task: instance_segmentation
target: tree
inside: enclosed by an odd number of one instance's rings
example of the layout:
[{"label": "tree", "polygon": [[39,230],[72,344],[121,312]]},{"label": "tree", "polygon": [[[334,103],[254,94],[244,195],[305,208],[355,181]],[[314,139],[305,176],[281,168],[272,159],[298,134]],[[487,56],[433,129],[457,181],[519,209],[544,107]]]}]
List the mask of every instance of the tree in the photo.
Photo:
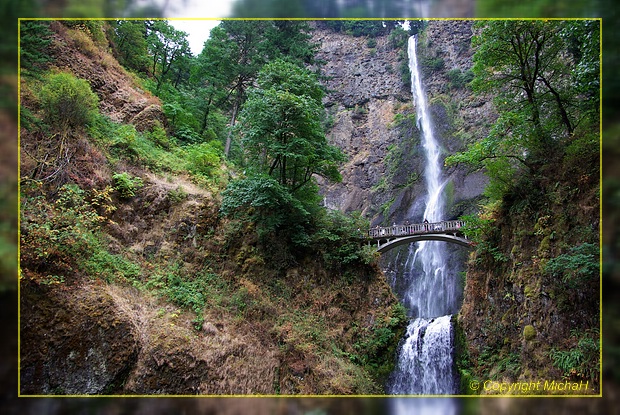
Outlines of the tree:
[{"label": "tree", "polygon": [[[233,76],[229,91],[228,97],[232,100],[232,105],[231,128],[235,125],[239,110],[245,99],[245,91],[253,82],[260,68],[266,63],[267,59],[264,53],[264,44],[266,40],[264,34],[271,22],[261,21],[246,21],[226,20],[220,23],[228,38],[233,44],[225,44],[224,47],[232,47]],[[225,151],[225,155],[228,156],[230,151],[232,136],[230,132],[226,140]]]},{"label": "tree", "polygon": [[174,69],[177,65],[181,67],[187,66],[186,58],[191,55],[186,32],[180,31],[173,28],[166,20],[158,20],[147,23],[147,44],[152,63],[151,68],[151,72],[157,83],[156,91],[159,91],[162,85],[171,75],[175,73]]},{"label": "tree", "polygon": [[[255,21],[226,20],[211,31],[211,35],[197,61],[198,68],[193,75],[193,79],[201,83],[202,90],[205,94],[202,121],[202,130],[207,129],[207,120],[214,107],[230,110],[230,125],[234,127],[240,109],[247,98],[246,91],[254,82],[260,69],[268,62],[280,58],[301,64],[314,64],[316,46],[310,42],[310,28],[307,23],[298,21]],[[225,155],[229,155],[232,143],[232,129],[226,138]]]},{"label": "tree", "polygon": [[598,52],[598,22],[528,21],[504,20],[479,22],[476,27],[478,33],[471,42],[475,49],[472,86],[477,93],[492,93],[499,116],[486,138],[474,144],[465,152],[449,157],[446,163],[465,162],[477,168],[486,167],[491,181],[490,185],[497,197],[507,191],[518,179],[517,171],[535,175],[547,162],[562,156],[565,148],[580,134],[598,132],[598,100],[597,96],[599,67]]},{"label": "tree", "polygon": [[[204,48],[194,62],[190,79],[196,94],[199,98],[196,108],[199,112],[200,128],[200,135],[204,134],[208,127],[210,117],[214,108],[223,108],[234,92],[234,81],[237,76],[237,69],[238,49],[235,43],[231,41],[225,28],[220,25],[211,30],[210,37],[204,44]],[[230,142],[228,148],[230,149]]]},{"label": "tree", "polygon": [[46,49],[51,42],[51,37],[52,33],[49,27],[49,22],[41,21],[22,21],[20,28],[20,62],[23,75],[34,76],[43,70],[51,59]]},{"label": "tree", "polygon": [[293,193],[300,189],[312,180],[315,174],[337,182],[340,178],[336,164],[344,160],[343,156],[339,149],[328,144],[321,123],[323,115],[322,97],[324,93],[315,75],[303,68],[282,60],[277,60],[268,64],[261,70],[257,82],[258,86],[251,90],[240,117],[243,134],[243,144],[249,158],[258,161],[260,172],[274,178]]},{"label": "tree", "polygon": [[121,20],[112,23],[114,30],[114,43],[116,47],[116,56],[120,63],[128,68],[144,73],[148,73],[148,63],[149,59],[146,38],[146,26],[144,21]]},{"label": "tree", "polygon": [[322,127],[323,108],[321,102],[323,91],[314,74],[301,66],[279,59],[268,64],[260,71],[257,81],[257,86],[248,92],[248,98],[240,114],[239,130],[242,135],[243,148],[248,159],[253,160],[247,177],[231,182],[224,193],[222,212],[226,215],[250,215],[250,219],[258,225],[259,234],[264,235],[274,232],[284,237],[296,246],[307,246],[310,242],[308,231],[320,199],[314,177],[319,175],[331,180],[340,180],[337,163],[344,160],[342,152],[337,148],[328,144]]}]

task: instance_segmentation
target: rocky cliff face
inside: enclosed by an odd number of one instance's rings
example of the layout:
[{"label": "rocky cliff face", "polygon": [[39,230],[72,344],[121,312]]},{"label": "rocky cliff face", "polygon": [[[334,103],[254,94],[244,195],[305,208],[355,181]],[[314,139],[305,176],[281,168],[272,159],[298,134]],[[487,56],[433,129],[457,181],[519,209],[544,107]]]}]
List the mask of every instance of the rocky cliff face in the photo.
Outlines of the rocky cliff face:
[{"label": "rocky cliff face", "polygon": [[[342,169],[343,183],[329,185],[323,184],[324,201],[327,207],[348,211],[360,211],[376,223],[386,223],[422,220],[424,186],[423,179],[423,151],[420,143],[419,130],[415,124],[415,109],[410,90],[400,73],[400,67],[407,58],[406,51],[394,49],[389,42],[389,36],[378,36],[374,47],[368,47],[368,40],[326,30],[317,30],[313,38],[320,46],[319,58],[327,61],[324,70],[327,79],[325,84],[329,91],[325,101],[332,124],[328,134],[331,142],[343,148],[349,159]],[[493,118],[490,102],[473,97],[463,81],[472,65],[472,52],[470,46],[472,23],[464,21],[431,21],[422,35],[422,61],[426,63],[423,78],[438,138],[447,155],[462,149],[466,142],[483,134]],[[482,193],[485,181],[481,174],[471,174],[459,167],[445,171],[451,183],[447,186],[450,216],[455,217],[472,210],[471,201]]]},{"label": "rocky cliff face", "polygon": [[327,61],[324,71],[327,78],[325,84],[329,92],[324,101],[333,125],[329,133],[330,141],[343,149],[349,158],[341,170],[343,179],[342,183],[333,185],[324,185],[325,204],[329,207],[346,211],[358,210],[372,216],[384,198],[377,193],[376,188],[386,173],[385,160],[389,146],[400,141],[399,132],[390,127],[398,110],[409,100],[406,86],[402,83],[398,70],[398,52],[390,47],[386,36],[379,37],[375,48],[368,48],[366,38],[362,37],[357,38],[344,34],[332,32],[328,30],[317,30],[313,40],[321,45],[318,58]]}]

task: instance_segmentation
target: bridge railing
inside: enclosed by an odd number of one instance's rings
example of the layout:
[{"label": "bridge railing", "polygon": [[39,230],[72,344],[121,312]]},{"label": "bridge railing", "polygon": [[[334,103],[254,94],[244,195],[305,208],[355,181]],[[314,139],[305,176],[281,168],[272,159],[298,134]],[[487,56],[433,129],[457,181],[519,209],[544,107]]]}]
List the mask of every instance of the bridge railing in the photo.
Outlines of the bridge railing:
[{"label": "bridge railing", "polygon": [[432,233],[442,233],[461,232],[461,228],[465,227],[465,222],[461,220],[453,220],[451,221],[443,221],[439,222],[415,224],[395,225],[388,227],[379,227],[371,228],[368,232],[368,237],[371,239],[377,239],[389,237],[396,237]]}]

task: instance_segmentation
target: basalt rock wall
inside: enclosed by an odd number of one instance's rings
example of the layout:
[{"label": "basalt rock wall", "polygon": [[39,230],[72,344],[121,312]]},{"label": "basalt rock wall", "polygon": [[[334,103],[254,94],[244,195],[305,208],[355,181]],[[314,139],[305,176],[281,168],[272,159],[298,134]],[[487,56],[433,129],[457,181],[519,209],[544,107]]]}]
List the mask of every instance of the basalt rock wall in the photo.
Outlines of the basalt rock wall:
[{"label": "basalt rock wall", "polygon": [[[421,220],[424,207],[424,154],[415,120],[415,107],[408,82],[400,73],[407,60],[406,46],[394,49],[388,35],[377,37],[375,46],[365,37],[357,37],[324,29],[315,30],[314,39],[320,46],[319,58],[326,61],[323,71],[327,78],[324,83],[328,90],[325,100],[331,126],[328,132],[329,141],[343,149],[348,156],[348,160],[341,170],[343,183],[331,184],[321,183],[325,206],[346,211],[360,211],[372,220],[374,224]],[[466,143],[484,135],[494,117],[490,100],[473,96],[467,84],[473,53],[471,47],[472,21],[430,21],[419,35],[419,59],[423,66],[423,81],[427,94],[436,135],[444,150],[445,156],[463,149]],[[453,218],[473,210],[486,182],[482,173],[472,173],[458,166],[446,170],[447,185],[448,215]]]}]

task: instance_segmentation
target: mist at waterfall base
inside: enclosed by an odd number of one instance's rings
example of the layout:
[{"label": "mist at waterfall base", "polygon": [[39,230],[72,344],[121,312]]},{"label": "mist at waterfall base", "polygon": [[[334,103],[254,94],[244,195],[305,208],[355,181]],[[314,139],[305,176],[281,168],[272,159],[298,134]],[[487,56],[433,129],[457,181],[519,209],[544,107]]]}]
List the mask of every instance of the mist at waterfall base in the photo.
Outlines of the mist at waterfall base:
[{"label": "mist at waterfall base", "polygon": [[[399,295],[411,318],[405,337],[401,343],[396,367],[388,382],[387,393],[397,395],[448,395],[458,393],[458,384],[453,365],[453,347],[454,337],[451,321],[452,315],[458,311],[461,288],[456,272],[451,272],[445,243],[433,241],[426,241],[410,246],[402,271],[392,275],[392,286]],[[424,175],[427,191],[424,218],[431,223],[444,220],[445,201],[443,196],[445,183],[442,179],[442,167],[441,149],[435,138],[424,91],[421,82],[416,50],[417,40],[413,35],[408,42],[409,66],[412,82],[411,89],[417,113],[417,124],[422,133],[422,143],[426,160]],[[415,216],[416,212],[409,212],[410,217]]]}]

